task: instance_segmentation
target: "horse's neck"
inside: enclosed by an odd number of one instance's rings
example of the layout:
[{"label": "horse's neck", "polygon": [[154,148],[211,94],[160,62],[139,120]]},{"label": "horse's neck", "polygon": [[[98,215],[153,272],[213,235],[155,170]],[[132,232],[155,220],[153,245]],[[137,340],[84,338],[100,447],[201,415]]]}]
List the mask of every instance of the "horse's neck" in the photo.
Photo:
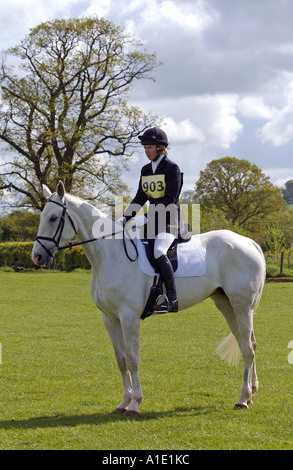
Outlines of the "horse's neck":
[{"label": "horse's neck", "polygon": [[[104,236],[112,234],[112,220],[99,210],[90,204],[75,197],[71,196],[68,199],[69,210],[76,219],[77,234],[79,241],[86,241],[95,238],[99,239]],[[99,249],[97,242],[90,242],[82,245],[86,255],[90,263],[95,270],[100,269],[103,264],[103,260],[107,263],[111,262],[111,257],[115,256],[114,249],[116,244],[112,243],[110,248],[109,243],[112,240],[99,240],[104,245]]]}]

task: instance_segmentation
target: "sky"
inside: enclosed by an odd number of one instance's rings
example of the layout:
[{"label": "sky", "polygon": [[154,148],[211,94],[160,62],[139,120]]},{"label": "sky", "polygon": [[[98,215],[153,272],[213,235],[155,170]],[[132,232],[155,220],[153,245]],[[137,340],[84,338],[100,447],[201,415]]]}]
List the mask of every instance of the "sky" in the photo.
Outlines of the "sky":
[{"label": "sky", "polygon": [[[34,27],[40,23],[55,18],[79,17],[96,15],[123,27],[137,39],[141,40],[148,53],[156,53],[158,61],[164,63],[152,73],[154,80],[138,80],[129,98],[129,103],[140,107],[141,111],[154,113],[162,118],[162,126],[170,141],[169,158],[178,163],[184,174],[184,190],[194,189],[200,174],[211,160],[229,156],[247,160],[261,168],[273,184],[280,186],[293,177],[293,0],[127,0],[30,0],[11,0],[0,4],[0,50],[15,45]],[[136,153],[124,178],[133,195],[136,191],[141,167],[148,162],[142,149]]]}]

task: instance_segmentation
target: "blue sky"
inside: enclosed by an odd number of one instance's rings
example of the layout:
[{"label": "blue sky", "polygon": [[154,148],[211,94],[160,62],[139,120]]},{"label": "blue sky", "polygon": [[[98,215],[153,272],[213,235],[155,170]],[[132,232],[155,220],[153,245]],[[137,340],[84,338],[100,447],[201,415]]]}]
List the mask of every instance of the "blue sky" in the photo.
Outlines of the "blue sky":
[{"label": "blue sky", "polygon": [[[49,0],[12,0],[0,4],[0,46],[2,50],[15,44],[27,34],[31,28],[48,19],[98,15],[123,27],[143,43],[148,52],[155,52],[159,61],[164,64],[154,72],[155,81],[144,81],[137,84],[129,97],[131,104],[137,105],[145,112],[151,111],[163,118],[163,128],[168,134],[170,145],[169,157],[178,163],[185,176],[184,190],[193,188],[201,170],[205,169],[209,161],[226,156],[233,156],[246,159],[260,167],[273,183],[280,186],[293,177],[293,34],[292,26],[293,2],[289,0],[128,0]],[[146,161],[143,152],[138,152],[133,159],[130,172],[125,175],[125,180],[135,193],[141,167]]]}]

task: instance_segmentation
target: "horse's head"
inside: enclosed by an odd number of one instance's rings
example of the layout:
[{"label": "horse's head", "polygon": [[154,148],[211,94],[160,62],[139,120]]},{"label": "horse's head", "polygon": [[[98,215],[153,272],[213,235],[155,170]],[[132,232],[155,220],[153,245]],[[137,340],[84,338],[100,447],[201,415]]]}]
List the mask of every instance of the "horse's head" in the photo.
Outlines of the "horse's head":
[{"label": "horse's head", "polygon": [[40,265],[50,265],[52,262],[54,254],[58,251],[60,244],[63,244],[72,238],[76,232],[75,224],[67,209],[67,204],[65,190],[63,183],[60,180],[57,185],[56,192],[52,194],[48,187],[43,184],[43,193],[47,200],[48,201],[41,215],[38,232],[32,253],[32,259],[35,264]]}]

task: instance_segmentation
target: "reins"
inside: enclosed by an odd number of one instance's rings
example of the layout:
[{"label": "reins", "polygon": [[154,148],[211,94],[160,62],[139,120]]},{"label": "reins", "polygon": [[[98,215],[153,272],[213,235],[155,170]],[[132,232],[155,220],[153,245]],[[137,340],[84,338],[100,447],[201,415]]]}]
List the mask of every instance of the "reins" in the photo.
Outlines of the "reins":
[{"label": "reins", "polygon": [[[60,251],[66,249],[70,249],[73,247],[78,246],[96,241],[101,240],[114,235],[121,232],[114,231],[111,233],[100,237],[96,237],[83,241],[75,240],[71,242],[69,241],[66,245],[60,246],[59,245],[62,235],[65,223],[65,216],[67,215],[70,222],[76,235],[77,231],[73,220],[68,212],[67,207],[66,199],[64,199],[64,205],[58,202],[51,199],[52,195],[48,200],[48,202],[51,202],[63,208],[62,214],[59,221],[56,231],[53,237],[37,236],[35,239],[42,247],[47,253],[51,257],[53,257],[52,251],[47,248],[42,242],[41,240],[53,242],[59,252]],[[128,237],[133,246],[135,250],[136,254],[135,258],[131,258],[128,253],[125,238],[125,233],[128,230],[123,227],[123,245],[125,253],[127,257],[131,262],[135,262],[138,257],[138,252],[137,247],[135,243],[131,237]]]},{"label": "reins", "polygon": [[[58,251],[60,251],[66,249],[70,249],[75,246],[79,246],[85,244],[95,241],[101,240],[119,233],[119,232],[114,231],[111,233],[103,236],[82,241],[77,240],[72,242],[69,241],[68,244],[63,246],[57,247]],[[123,231],[123,245],[125,253],[127,257],[131,262],[135,262],[137,260],[138,256],[138,252],[137,247],[135,243],[132,238],[127,237],[130,241],[134,248],[136,253],[135,258],[131,258],[127,251],[125,232],[126,230],[124,226]]]}]

